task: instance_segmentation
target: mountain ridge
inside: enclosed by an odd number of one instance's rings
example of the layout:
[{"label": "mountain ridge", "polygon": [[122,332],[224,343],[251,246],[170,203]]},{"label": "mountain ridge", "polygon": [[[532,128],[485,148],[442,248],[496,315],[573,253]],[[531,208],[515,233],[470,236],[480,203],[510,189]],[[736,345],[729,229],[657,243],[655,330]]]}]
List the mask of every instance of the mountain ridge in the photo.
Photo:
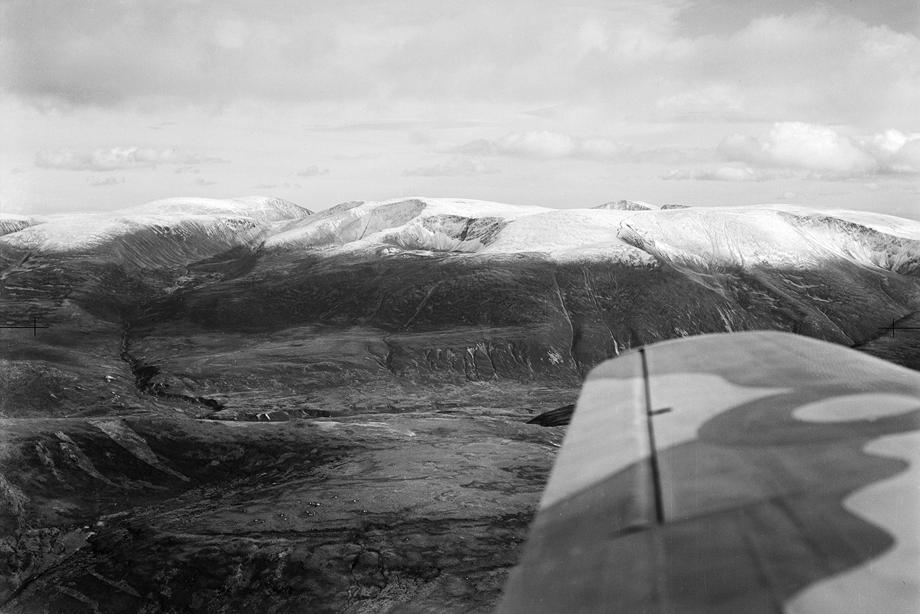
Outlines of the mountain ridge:
[{"label": "mountain ridge", "polygon": [[[264,242],[266,249],[305,250],[326,248],[361,249],[376,245],[425,251],[468,253],[546,252],[553,258],[578,259],[605,249],[642,259],[634,250],[652,246],[654,258],[723,262],[724,266],[742,266],[753,258],[774,261],[782,254],[796,261],[796,242],[813,243],[807,257],[818,259],[823,249],[865,265],[913,273],[920,265],[920,222],[857,211],[825,211],[787,205],[651,209],[644,203],[621,201],[591,209],[552,209],[469,200],[417,198],[347,203],[316,213],[279,199],[254,197],[238,199],[165,199],[104,214],[64,215],[6,220],[7,231],[0,239],[0,248],[64,252],[97,247],[130,234],[151,229],[163,235],[180,235],[185,241],[222,235],[227,248]],[[720,244],[734,245],[734,254],[713,249]]]}]

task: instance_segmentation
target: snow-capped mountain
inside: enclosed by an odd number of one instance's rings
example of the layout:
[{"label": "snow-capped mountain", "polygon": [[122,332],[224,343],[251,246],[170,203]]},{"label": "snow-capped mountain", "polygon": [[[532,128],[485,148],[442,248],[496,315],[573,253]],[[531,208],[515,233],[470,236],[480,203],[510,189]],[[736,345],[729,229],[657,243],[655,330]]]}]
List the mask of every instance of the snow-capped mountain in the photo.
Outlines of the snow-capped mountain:
[{"label": "snow-capped mountain", "polygon": [[280,199],[260,197],[234,199],[174,198],[160,200],[138,206],[103,213],[40,215],[20,222],[21,228],[7,232],[0,239],[0,255],[4,247],[15,250],[51,254],[90,253],[113,262],[139,267],[152,267],[176,265],[208,257],[234,247],[255,244],[265,239],[278,226],[310,215],[310,211]]},{"label": "snow-capped mountain", "polygon": [[761,265],[810,267],[829,258],[843,258],[865,266],[906,273],[914,272],[920,259],[920,223],[884,215],[852,211],[820,211],[789,205],[663,209],[635,201],[619,201],[591,209],[558,210],[472,200],[419,198],[343,204],[317,214],[280,199],[253,197],[225,200],[194,198],[165,199],[103,214],[63,215],[29,218],[7,215],[2,221],[4,232],[0,245],[28,251],[63,253],[96,249],[123,252],[132,244],[143,243],[148,252],[157,250],[155,243],[207,243],[207,249],[183,249],[158,263],[184,264],[183,260],[225,247],[262,244],[268,250],[291,251],[316,250],[360,251],[387,246],[400,250],[479,254],[539,253],[557,261],[601,259],[650,264],[656,262],[700,268],[742,268]]}]

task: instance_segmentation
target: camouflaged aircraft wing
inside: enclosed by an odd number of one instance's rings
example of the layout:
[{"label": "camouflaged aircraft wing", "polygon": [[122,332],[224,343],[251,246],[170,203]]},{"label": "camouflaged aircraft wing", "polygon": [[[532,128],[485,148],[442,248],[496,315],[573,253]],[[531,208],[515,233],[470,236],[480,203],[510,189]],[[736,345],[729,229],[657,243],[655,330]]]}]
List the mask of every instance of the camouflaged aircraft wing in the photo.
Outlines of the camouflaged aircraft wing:
[{"label": "camouflaged aircraft wing", "polygon": [[920,373],[835,345],[787,333],[755,332],[699,336],[651,345],[603,363],[589,374],[533,523],[521,562],[510,575],[498,613],[736,613],[843,614],[854,613],[917,614],[920,602]]}]

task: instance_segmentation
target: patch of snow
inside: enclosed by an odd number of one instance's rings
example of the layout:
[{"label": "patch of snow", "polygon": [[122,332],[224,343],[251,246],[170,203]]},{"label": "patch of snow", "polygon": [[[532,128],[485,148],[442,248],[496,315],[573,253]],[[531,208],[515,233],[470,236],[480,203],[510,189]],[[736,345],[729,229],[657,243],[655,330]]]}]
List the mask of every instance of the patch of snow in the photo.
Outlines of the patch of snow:
[{"label": "patch of snow", "polygon": [[615,252],[629,252],[634,250],[633,246],[627,244],[617,236],[622,223],[633,216],[650,213],[617,210],[571,209],[567,210],[551,210],[521,217],[509,223],[496,241],[482,251],[489,253],[543,252],[549,255],[559,255],[564,253],[571,257],[576,256],[575,252],[589,246],[595,248],[602,247]]},{"label": "patch of snow", "polygon": [[473,219],[488,217],[497,217],[507,221],[534,214],[554,211],[548,208],[512,205],[475,200],[440,198],[401,198],[377,202],[347,203],[348,207],[340,206],[290,225],[266,241],[266,247],[296,246],[310,248],[347,245],[349,249],[359,250],[378,243],[419,245],[418,249],[430,249],[417,241],[422,235],[418,229],[426,218],[453,216]]},{"label": "patch of snow", "polygon": [[624,223],[621,237],[627,242],[653,254],[661,260],[677,265],[686,265],[696,269],[726,268],[731,269],[765,263],[797,266],[816,262],[818,254],[812,253],[803,245],[802,236],[797,230],[786,223],[773,211],[739,207],[735,208],[710,208],[676,209],[633,216]]},{"label": "patch of snow", "polygon": [[194,215],[248,217],[263,221],[279,221],[305,218],[312,212],[282,199],[260,196],[251,196],[228,199],[217,199],[194,197],[178,197],[162,199],[115,211],[115,214],[130,216],[142,215],[175,216],[187,216]]},{"label": "patch of snow", "polygon": [[879,232],[916,240],[920,240],[920,222],[885,214],[846,209],[816,209],[797,205],[777,204],[766,204],[744,207],[748,209],[756,209],[782,211],[803,217],[814,216],[827,216],[865,226]]},{"label": "patch of snow", "polygon": [[73,251],[91,249],[108,244],[112,241],[143,230],[151,230],[160,234],[190,239],[198,235],[211,239],[222,237],[234,244],[248,241],[275,224],[308,217],[311,211],[283,200],[265,197],[251,197],[232,199],[215,199],[178,197],[159,200],[136,206],[105,213],[61,214],[48,215],[33,219],[35,224],[3,236],[1,241],[17,248],[53,252]]}]

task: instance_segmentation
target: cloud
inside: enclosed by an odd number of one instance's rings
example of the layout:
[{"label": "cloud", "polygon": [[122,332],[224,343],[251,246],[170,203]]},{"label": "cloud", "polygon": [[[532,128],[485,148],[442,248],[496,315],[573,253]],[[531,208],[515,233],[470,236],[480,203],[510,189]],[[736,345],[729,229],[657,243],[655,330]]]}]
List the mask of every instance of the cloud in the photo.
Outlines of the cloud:
[{"label": "cloud", "polygon": [[889,175],[920,175],[920,133],[907,133],[891,130],[868,136],[849,136],[827,126],[800,122],[781,122],[774,124],[764,138],[740,134],[727,135],[718,145],[718,156],[732,164],[712,169],[676,169],[661,178],[668,180],[754,181],[786,178],[840,180]]},{"label": "cloud", "polygon": [[[891,156],[888,160],[888,165],[892,172],[899,173],[915,173],[920,172],[920,134],[911,134],[895,151],[891,152]],[[883,138],[883,142],[887,144],[897,143],[903,138],[908,136],[894,131],[889,131]],[[888,151],[886,147],[882,151]]]},{"label": "cloud", "polygon": [[639,147],[602,137],[586,138],[550,131],[511,132],[497,140],[479,139],[468,142],[451,150],[457,153],[470,156],[496,156],[544,159],[585,159],[643,163],[660,163],[677,164],[708,161],[714,159],[711,149],[667,146],[661,147]]},{"label": "cloud", "polygon": [[745,163],[758,169],[783,169],[800,172],[816,178],[846,178],[882,174],[920,174],[920,134],[907,134],[893,130],[867,137],[853,137],[841,134],[831,127],[800,122],[783,122],[774,124],[766,138],[735,134],[727,137],[720,142],[717,150],[725,160]]},{"label": "cloud", "polygon": [[43,149],[36,154],[36,165],[42,168],[70,170],[109,171],[154,166],[164,163],[173,162],[177,159],[175,152],[170,149],[156,149],[132,147],[126,148],[114,148],[107,150],[98,150],[91,152],[75,152],[66,147],[57,149]]},{"label": "cloud", "polygon": [[91,179],[89,183],[90,187],[100,187],[111,186],[116,185],[120,183],[123,183],[127,180],[123,177],[120,178],[112,177],[101,179]]},{"label": "cloud", "polygon": [[[688,2],[625,0],[568,4],[549,2],[469,2],[445,11],[445,4],[415,0],[400,3],[375,3],[370,10],[355,11],[340,3],[319,4],[280,0],[274,11],[240,0],[219,3],[94,1],[90,9],[85,2],[62,0],[58,2],[7,2],[0,23],[0,62],[4,67],[3,90],[32,104],[56,107],[104,107],[131,105],[145,109],[192,104],[218,109],[240,101],[263,100],[285,103],[355,102],[361,108],[381,109],[407,100],[433,105],[493,104],[515,109],[542,109],[575,101],[615,121],[634,120],[693,121],[703,116],[721,119],[773,121],[794,117],[813,122],[901,125],[913,121],[920,99],[913,77],[920,66],[920,38],[828,10],[800,10],[794,5],[744,12],[729,29],[705,28],[688,35],[680,20]],[[394,120],[382,113],[372,119]]]},{"label": "cloud", "polygon": [[[698,1],[681,3],[679,18],[681,31],[698,35],[709,33],[729,33],[741,29],[755,17],[762,18],[768,16],[772,13],[789,14],[801,9],[803,4],[810,4],[797,0],[774,0],[768,3],[747,0],[743,1],[727,2],[715,0],[696,0]],[[913,2],[898,0],[885,0],[873,2],[853,2],[849,0],[822,0],[820,4],[827,10],[857,17],[869,25],[884,25],[893,30],[908,32],[918,30],[916,6]]]},{"label": "cloud", "polygon": [[201,178],[196,178],[192,183],[192,185],[201,186],[208,186],[215,185],[218,183],[215,181],[206,180]]},{"label": "cloud", "polygon": [[36,154],[35,165],[47,169],[103,172],[108,171],[154,167],[163,164],[184,164],[175,172],[192,172],[193,165],[224,163],[229,160],[197,154],[189,154],[181,156],[173,149],[163,149],[134,147],[114,148],[106,150],[100,149],[93,151],[75,151],[66,147],[55,149],[43,149]]},{"label": "cloud", "polygon": [[298,177],[313,177],[329,173],[331,169],[325,168],[321,168],[317,166],[313,165],[306,168],[296,173]]},{"label": "cloud", "polygon": [[752,19],[735,31],[687,39],[675,36],[672,43],[674,69],[655,74],[655,81],[674,75],[677,92],[663,90],[654,109],[663,118],[689,122],[702,116],[730,121],[781,121],[793,117],[809,123],[852,124],[870,127],[915,125],[915,109],[920,105],[920,90],[907,84],[920,68],[920,38],[915,34],[897,32],[884,26],[873,27],[860,20],[825,9],[796,10],[792,9]]},{"label": "cloud", "polygon": [[194,153],[192,154],[186,154],[182,159],[182,163],[189,165],[214,164],[221,164],[230,163],[229,159],[201,154]]},{"label": "cloud", "polygon": [[501,172],[500,170],[491,166],[466,158],[455,158],[447,162],[427,167],[418,168],[404,171],[404,175],[409,176],[435,177],[448,176],[470,176],[488,174],[493,174]]},{"label": "cloud", "polygon": [[741,167],[725,166],[714,170],[673,170],[661,178],[667,180],[687,180],[691,179],[696,180],[741,182],[747,181],[761,181],[769,178],[773,178],[773,174],[766,174],[745,166]]}]

